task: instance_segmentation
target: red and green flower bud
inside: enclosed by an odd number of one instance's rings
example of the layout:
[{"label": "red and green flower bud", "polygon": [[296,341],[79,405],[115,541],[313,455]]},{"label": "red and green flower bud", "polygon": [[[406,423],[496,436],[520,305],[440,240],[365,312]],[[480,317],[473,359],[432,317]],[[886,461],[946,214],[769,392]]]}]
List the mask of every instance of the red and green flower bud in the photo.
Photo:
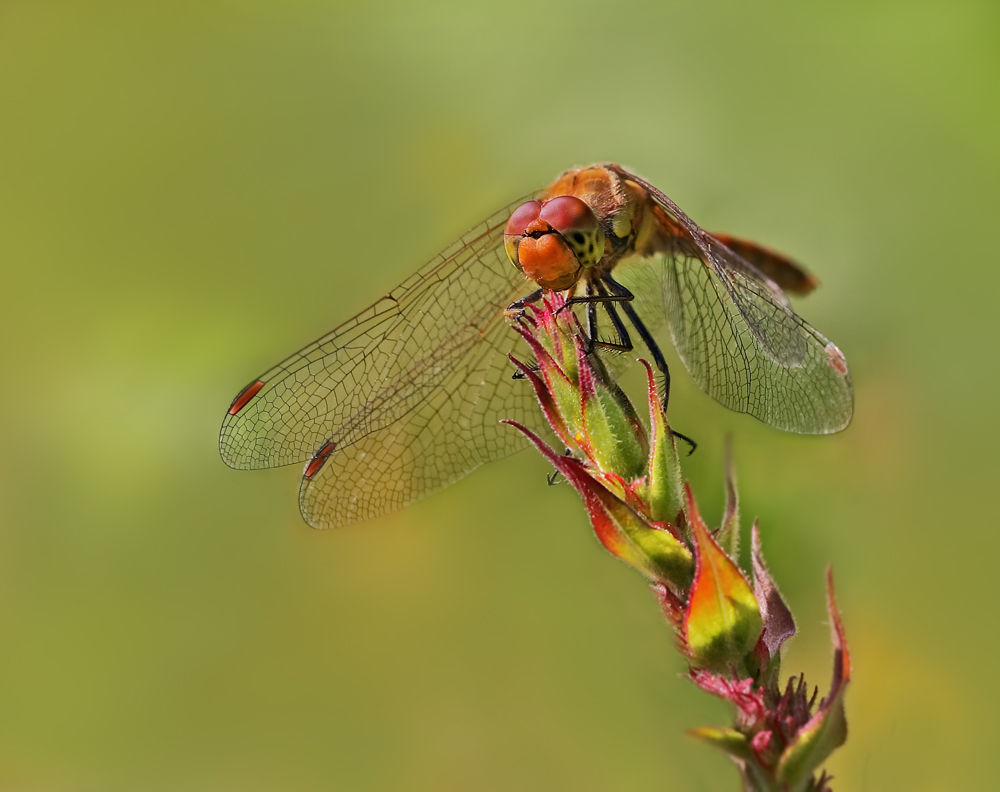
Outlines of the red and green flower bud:
[{"label": "red and green flower bud", "polygon": [[666,419],[662,411],[651,366],[642,359],[647,375],[647,392],[650,417],[650,437],[646,491],[650,516],[653,521],[675,523],[683,508],[682,483],[679,458],[674,437],[667,426]]},{"label": "red and green flower bud", "polygon": [[740,569],[723,551],[715,541],[701,517],[688,487],[687,492],[687,518],[690,525],[695,548],[696,568],[695,579],[691,588],[685,620],[685,643],[694,666],[711,670],[745,669],[762,630],[762,621],[759,607],[749,584]]},{"label": "red and green flower bud", "polygon": [[843,700],[850,673],[850,660],[830,581],[828,599],[835,646],[834,680],[829,696],[818,704],[802,677],[790,680],[783,694],[778,685],[781,646],[795,631],[794,622],[764,563],[757,525],[753,526],[753,588],[735,562],[739,537],[739,505],[731,457],[727,449],[725,511],[720,529],[713,535],[701,518],[689,488],[682,487],[676,442],[661,408],[651,368],[646,364],[651,429],[647,434],[628,399],[605,370],[599,357],[586,354],[579,325],[571,311],[559,311],[565,298],[554,294],[520,318],[518,328],[538,360],[537,370],[514,361],[531,384],[550,425],[573,455],[561,455],[524,427],[516,424],[581,496],[596,536],[606,549],[647,576],[691,666],[690,678],[701,688],[726,699],[737,708],[733,729],[697,729],[691,734],[725,751],[739,766],[746,789],[789,792],[826,790],[827,775],[813,776],[832,751],[847,739]]},{"label": "red and green flower bud", "polygon": [[690,583],[694,567],[694,558],[686,546],[669,531],[647,523],[639,513],[601,484],[581,461],[572,457],[559,455],[528,429],[514,422],[507,422],[524,433],[539,450],[581,495],[595,534],[607,550],[653,580],[668,583],[675,589],[685,589]]},{"label": "red and green flower bud", "polygon": [[[561,426],[565,428],[571,442],[567,442],[560,432],[560,428],[553,424],[553,428],[569,447],[579,446],[584,439],[584,427],[579,390],[575,368],[575,352],[564,357],[574,361],[573,376],[566,372],[556,359],[550,349],[543,345],[532,331],[524,323],[518,323],[515,327],[525,340],[535,357],[538,365],[538,370],[544,383],[544,388],[540,391],[535,378],[529,377],[541,402],[552,404],[557,412]],[[552,339],[560,334],[553,326],[554,336],[542,331],[537,334],[544,338]],[[525,373],[528,369],[523,364],[518,366]]]},{"label": "red and green flower bud", "polygon": [[646,471],[647,453],[643,442],[645,438],[631,405],[620,396],[621,390],[609,388],[591,366],[581,343],[577,340],[579,383],[584,434],[591,452],[592,460],[600,471],[616,473],[628,481],[644,476]]}]

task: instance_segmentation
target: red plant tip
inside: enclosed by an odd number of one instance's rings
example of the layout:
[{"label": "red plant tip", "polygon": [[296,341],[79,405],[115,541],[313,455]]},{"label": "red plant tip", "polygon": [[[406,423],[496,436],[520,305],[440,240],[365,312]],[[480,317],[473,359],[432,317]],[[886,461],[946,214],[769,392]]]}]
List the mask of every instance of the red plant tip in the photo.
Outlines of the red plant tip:
[{"label": "red plant tip", "polygon": [[604,486],[599,479],[603,474],[590,470],[579,459],[558,454],[533,432],[513,421],[502,421],[521,431],[580,494],[595,534],[603,546],[614,555],[640,571],[651,580],[666,583],[678,591],[684,589],[689,585],[694,564],[692,555],[686,546],[670,532],[649,524],[640,513]]},{"label": "red plant tip", "polygon": [[780,649],[784,642],[795,634],[796,630],[793,615],[781,596],[772,578],[764,560],[761,544],[759,526],[755,520],[752,530],[751,555],[753,577],[754,593],[761,610],[763,630],[758,648],[762,665],[776,675]]},{"label": "red plant tip", "polygon": [[[833,585],[832,572],[827,570],[827,597],[834,644],[834,663],[833,680],[829,694],[824,698],[815,714],[799,728],[782,753],[775,774],[778,780],[793,789],[800,788],[820,767],[834,750],[844,743],[847,737],[847,727],[844,699],[847,684],[850,677],[850,661],[843,624],[836,603]],[[809,699],[809,709],[814,699]]]},{"label": "red plant tip", "polygon": [[832,567],[828,567],[826,572],[827,588],[827,606],[831,622],[832,638],[835,651],[835,671],[832,689],[848,682],[851,675],[851,661],[846,640],[846,636],[841,617],[836,601]]},{"label": "red plant tip", "polygon": [[573,434],[567,425],[551,392],[536,372],[509,353],[508,357],[522,375],[531,385],[544,415],[550,426],[567,448],[576,448],[575,441]]}]

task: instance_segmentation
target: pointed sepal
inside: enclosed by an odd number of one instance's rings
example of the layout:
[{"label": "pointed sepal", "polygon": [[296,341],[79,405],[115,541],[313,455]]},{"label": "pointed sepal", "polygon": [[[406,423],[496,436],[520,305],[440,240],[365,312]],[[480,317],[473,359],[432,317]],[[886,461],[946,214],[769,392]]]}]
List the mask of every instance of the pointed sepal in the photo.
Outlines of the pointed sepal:
[{"label": "pointed sepal", "polygon": [[639,513],[597,481],[583,463],[571,456],[561,456],[548,447],[543,440],[526,428],[512,421],[505,421],[524,433],[538,449],[578,492],[582,498],[596,536],[606,549],[653,580],[665,582],[678,589],[684,588],[690,583],[694,567],[694,558],[686,546],[667,530],[646,522]]},{"label": "pointed sepal", "polygon": [[835,599],[832,571],[827,569],[827,596],[834,648],[834,670],[830,693],[820,704],[816,714],[801,727],[783,752],[776,768],[776,777],[791,790],[805,789],[812,775],[837,747],[841,746],[847,739],[847,726],[844,705],[844,695],[851,671],[851,664],[841,617]]},{"label": "pointed sepal", "polygon": [[707,727],[699,727],[688,731],[688,735],[717,748],[733,758],[742,762],[751,761],[755,759],[754,751],[749,741],[745,735],[734,729]]},{"label": "pointed sepal", "polygon": [[575,447],[575,441],[561,414],[551,393],[537,373],[528,366],[509,353],[508,357],[522,375],[531,385],[541,408],[551,428],[567,447]]},{"label": "pointed sepal", "polygon": [[719,544],[732,559],[739,558],[740,522],[739,501],[732,450],[732,441],[731,436],[727,436],[725,443],[725,505],[722,523],[716,537]]},{"label": "pointed sepal", "polygon": [[650,418],[650,433],[647,487],[650,515],[654,521],[677,522],[677,517],[683,507],[684,500],[679,458],[674,437],[667,426],[654,379],[652,368],[645,360],[640,360],[646,369],[647,379],[647,395]]},{"label": "pointed sepal", "polygon": [[748,582],[738,566],[726,555],[713,538],[699,514],[689,487],[686,487],[687,515],[695,548],[696,570],[685,617],[685,639],[692,662],[696,667],[714,670],[741,668],[757,642],[762,630],[762,622],[759,607]]},{"label": "pointed sepal", "polygon": [[754,593],[761,611],[763,630],[759,645],[762,666],[777,675],[777,663],[772,669],[771,664],[779,659],[781,645],[796,633],[796,628],[793,615],[781,596],[765,563],[762,552],[759,527],[755,520],[752,530],[752,539],[751,552]]}]

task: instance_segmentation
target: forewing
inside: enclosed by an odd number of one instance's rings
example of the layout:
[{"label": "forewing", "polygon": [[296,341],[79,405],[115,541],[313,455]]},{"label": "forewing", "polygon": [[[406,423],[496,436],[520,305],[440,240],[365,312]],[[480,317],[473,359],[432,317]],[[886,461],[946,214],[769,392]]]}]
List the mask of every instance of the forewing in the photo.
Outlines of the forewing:
[{"label": "forewing", "polygon": [[[328,457],[303,484],[303,512],[311,524],[342,524],[394,509],[456,479],[483,462],[506,455],[521,446],[512,430],[489,424],[505,416],[534,423],[530,386],[522,380],[507,382],[513,370],[505,355],[510,351],[531,358],[503,317],[503,308],[531,290],[531,285],[510,264],[503,249],[503,226],[519,200],[462,237],[394,291],[351,320],[263,374],[259,391],[223,422],[219,450],[228,465],[239,468],[263,468],[311,460],[323,448]],[[389,493],[403,486],[394,476],[402,462],[392,460],[391,452],[404,459],[411,453],[438,454],[429,450],[446,435],[451,461],[435,474],[424,473],[406,484],[407,495],[364,496],[365,488]],[[339,498],[361,502],[347,511],[331,505]],[[336,470],[349,471],[351,478],[338,480],[332,477]],[[324,484],[347,493],[320,493]]]}]

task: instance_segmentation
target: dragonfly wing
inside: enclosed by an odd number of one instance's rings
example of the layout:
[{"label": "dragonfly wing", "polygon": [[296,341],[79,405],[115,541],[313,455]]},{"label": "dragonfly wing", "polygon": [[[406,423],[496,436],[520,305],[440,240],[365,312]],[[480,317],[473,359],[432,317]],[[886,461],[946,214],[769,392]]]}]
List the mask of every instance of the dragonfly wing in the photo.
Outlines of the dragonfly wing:
[{"label": "dragonfly wing", "polygon": [[699,259],[676,254],[665,258],[664,273],[668,323],[679,355],[700,386],[727,407],[750,414],[779,429],[798,433],[819,434],[841,431],[849,424],[853,413],[853,392],[850,376],[840,350],[774,296],[767,287],[739,273],[707,266]]},{"label": "dragonfly wing", "polygon": [[740,314],[747,330],[753,334],[762,352],[782,367],[789,368],[800,366],[806,357],[809,334],[817,332],[793,312],[784,293],[772,280],[748,268],[745,261],[711,238],[708,243],[712,256],[707,268],[715,274],[729,298]]},{"label": "dragonfly wing", "polygon": [[[521,445],[511,429],[494,425],[505,416],[536,425],[534,400],[528,382],[509,379],[513,369],[505,355],[511,350],[528,360],[531,355],[503,317],[503,308],[531,291],[533,286],[511,266],[503,249],[503,228],[522,198],[465,235],[383,299],[263,374],[247,392],[251,397],[238,396],[223,422],[219,448],[225,462],[235,468],[265,468],[305,461],[311,475],[303,484],[303,513],[312,524],[342,524],[349,512],[355,521],[397,508],[460,477],[485,461],[507,455]],[[453,460],[436,475],[425,473],[407,484],[407,498],[385,496],[381,505],[370,495],[365,505],[330,516],[322,504],[337,502],[334,494],[319,492],[324,487],[347,489],[352,482],[331,478],[331,472],[361,465],[369,479],[353,472],[355,486],[389,491],[402,485],[391,477],[395,468],[383,446],[403,442],[424,455],[435,442],[444,442]],[[433,404],[434,420],[426,418]]]},{"label": "dragonfly wing", "polygon": [[695,380],[707,392],[730,409],[749,414],[777,428],[797,433],[820,434],[840,431],[849,424],[853,414],[853,386],[844,356],[838,348],[792,310],[784,293],[776,283],[694,223],[661,190],[620,168],[620,173],[644,187],[667,216],[663,223],[669,228],[669,241],[664,252],[622,269],[623,281],[637,296],[639,307],[654,325],[665,315],[676,350]]},{"label": "dragonfly wing", "polygon": [[481,335],[470,330],[454,340],[464,354],[448,363],[447,373],[408,414],[342,447],[338,444],[335,454],[312,476],[303,476],[300,488],[300,509],[305,520],[315,528],[328,528],[369,519],[401,508],[457,480],[485,462],[504,457],[527,446],[523,434],[498,421],[512,417],[545,436],[551,435],[528,382],[510,377],[513,369],[506,355],[510,351],[524,361],[532,358],[522,341],[502,319]]},{"label": "dragonfly wing", "polygon": [[662,337],[665,326],[682,361],[700,387],[728,408],[751,415],[781,430],[817,435],[839,431],[849,425],[853,412],[853,393],[850,375],[840,350],[756,281],[724,270],[720,273],[695,257],[673,252],[627,262],[615,274],[635,295],[634,307],[652,332]]}]

